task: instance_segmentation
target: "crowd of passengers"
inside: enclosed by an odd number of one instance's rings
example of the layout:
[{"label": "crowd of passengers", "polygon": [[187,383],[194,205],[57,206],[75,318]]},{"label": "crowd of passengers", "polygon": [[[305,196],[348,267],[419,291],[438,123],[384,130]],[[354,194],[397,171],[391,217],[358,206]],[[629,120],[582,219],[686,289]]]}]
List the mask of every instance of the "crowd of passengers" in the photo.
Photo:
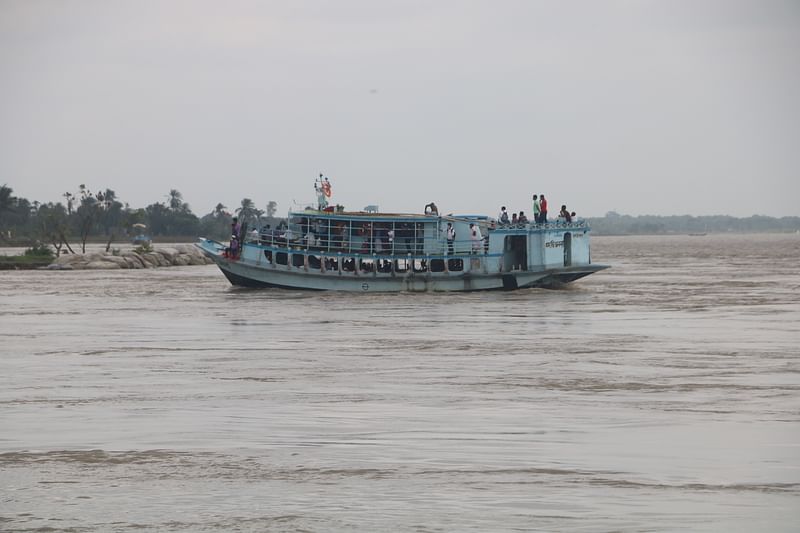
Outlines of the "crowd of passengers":
[{"label": "crowd of passengers", "polygon": [[[533,194],[532,200],[533,224],[548,224],[548,204],[544,194],[539,195]],[[524,211],[513,212],[510,219],[505,206],[502,206],[498,218],[498,224],[501,226],[524,226],[530,223]],[[566,205],[562,205],[555,222],[557,223],[571,223],[576,220],[576,213],[568,210]]]},{"label": "crowd of passengers", "polygon": [[283,222],[273,230],[266,226],[258,236],[261,244],[280,246],[300,246],[310,250],[350,252],[367,254],[376,253],[401,253],[422,254],[424,249],[424,240],[423,225],[419,223],[399,223],[393,229],[392,224],[363,222],[354,224],[351,231],[346,223],[332,221],[329,227],[324,221],[302,218],[298,224],[299,232],[294,231]]}]

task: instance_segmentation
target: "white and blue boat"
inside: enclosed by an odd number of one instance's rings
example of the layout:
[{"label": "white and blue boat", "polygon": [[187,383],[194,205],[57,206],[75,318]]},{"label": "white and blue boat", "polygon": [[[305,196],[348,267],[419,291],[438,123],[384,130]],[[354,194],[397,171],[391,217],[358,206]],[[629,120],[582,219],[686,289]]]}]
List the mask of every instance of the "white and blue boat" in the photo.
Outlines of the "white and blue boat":
[{"label": "white and blue boat", "polygon": [[[534,287],[549,287],[571,282],[608,267],[592,263],[589,238],[590,228],[583,219],[569,222],[558,220],[549,223],[501,224],[489,217],[472,215],[392,214],[371,211],[345,212],[308,208],[289,213],[284,228],[251,233],[241,244],[239,253],[232,254],[229,247],[217,241],[201,238],[197,246],[214,261],[231,283],[236,286],[367,292],[399,292],[505,290]],[[448,243],[447,234],[448,223],[455,231],[455,239]]]},{"label": "white and blue boat", "polygon": [[141,223],[137,223],[132,226],[136,232],[136,234],[131,240],[131,244],[138,246],[152,246],[152,238],[145,232],[146,228],[146,225]]}]

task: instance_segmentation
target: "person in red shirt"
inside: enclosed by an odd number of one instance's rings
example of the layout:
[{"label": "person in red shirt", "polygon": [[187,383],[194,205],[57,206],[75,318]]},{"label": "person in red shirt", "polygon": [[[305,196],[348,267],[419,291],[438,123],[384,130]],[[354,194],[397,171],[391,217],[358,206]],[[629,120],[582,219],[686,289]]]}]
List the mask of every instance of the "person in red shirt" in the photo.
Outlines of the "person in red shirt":
[{"label": "person in red shirt", "polygon": [[541,219],[540,223],[545,224],[547,223],[547,201],[542,193],[540,196],[540,215]]}]

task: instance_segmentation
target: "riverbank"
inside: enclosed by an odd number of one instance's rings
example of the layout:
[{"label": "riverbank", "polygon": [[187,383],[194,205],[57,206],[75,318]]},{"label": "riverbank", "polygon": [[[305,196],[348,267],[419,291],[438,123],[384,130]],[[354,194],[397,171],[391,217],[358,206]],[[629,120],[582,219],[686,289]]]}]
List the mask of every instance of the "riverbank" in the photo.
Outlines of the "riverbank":
[{"label": "riverbank", "polygon": [[141,269],[161,267],[199,265],[212,264],[211,260],[204,256],[200,250],[193,245],[187,244],[180,244],[172,247],[159,247],[149,251],[127,251],[116,253],[102,252],[62,255],[50,264],[44,267],[49,270],[101,270],[124,269]]}]

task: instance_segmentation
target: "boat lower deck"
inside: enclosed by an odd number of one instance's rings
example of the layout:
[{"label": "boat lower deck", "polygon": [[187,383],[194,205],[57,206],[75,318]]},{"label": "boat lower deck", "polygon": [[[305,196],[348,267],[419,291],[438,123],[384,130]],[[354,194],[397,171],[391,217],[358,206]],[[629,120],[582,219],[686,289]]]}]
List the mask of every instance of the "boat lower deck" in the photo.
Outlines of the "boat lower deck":
[{"label": "boat lower deck", "polygon": [[[322,256],[311,262],[309,254],[296,254],[303,260],[295,262],[291,250],[279,251],[258,246],[246,246],[242,255],[234,259],[225,256],[223,244],[207,241],[198,245],[214,261],[233,285],[249,287],[278,287],[295,289],[348,291],[356,292],[439,292],[491,290],[509,290],[531,287],[546,287],[567,283],[606,268],[602,265],[571,266],[536,270],[515,270],[508,272],[490,272],[487,267],[489,259],[488,254],[467,255],[450,257],[412,256],[393,257],[379,256],[354,257],[338,256],[334,257]],[[282,253],[286,256],[279,261],[277,253]]]}]

